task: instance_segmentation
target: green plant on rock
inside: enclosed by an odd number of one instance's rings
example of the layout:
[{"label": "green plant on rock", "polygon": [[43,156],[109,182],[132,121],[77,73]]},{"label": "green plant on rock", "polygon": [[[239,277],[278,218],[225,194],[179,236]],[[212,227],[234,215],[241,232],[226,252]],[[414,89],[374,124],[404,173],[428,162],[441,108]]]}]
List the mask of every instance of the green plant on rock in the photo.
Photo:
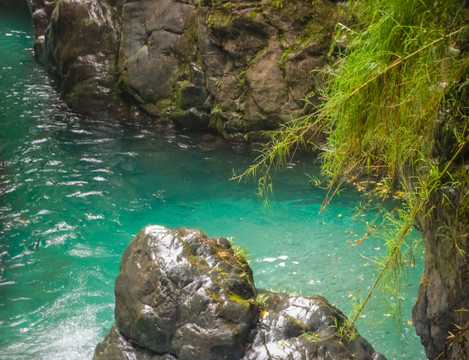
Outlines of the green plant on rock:
[{"label": "green plant on rock", "polygon": [[265,293],[258,293],[255,298],[254,301],[261,309],[265,309],[268,301],[269,299],[269,295]]},{"label": "green plant on rock", "polygon": [[239,72],[237,78],[236,86],[240,88],[243,88],[245,84],[246,78],[246,70],[243,70]]},{"label": "green plant on rock", "polygon": [[319,336],[315,333],[311,331],[302,330],[301,335],[300,333],[300,338],[302,338],[308,341],[315,342],[319,341],[320,340]]},{"label": "green plant on rock", "polygon": [[251,306],[251,301],[243,298],[237,294],[230,292],[229,297],[230,300],[238,303],[244,306],[245,307],[249,308],[250,304]]},{"label": "green plant on rock", "polygon": [[232,16],[231,7],[231,2],[222,0],[212,0],[208,16],[206,21],[206,25],[211,28],[218,24],[226,24],[230,21]]},{"label": "green plant on rock", "polygon": [[460,254],[461,256],[465,256],[467,255],[466,251],[459,246],[459,243],[464,241],[464,240],[469,234],[459,234],[456,228],[447,226],[448,225],[444,225],[439,227],[437,231],[437,235],[444,241],[448,241],[452,243],[452,244],[457,250]]},{"label": "green plant on rock", "polygon": [[294,51],[289,47],[282,52],[281,58],[278,64],[281,69],[284,70],[285,70],[288,59],[288,55],[292,53]]},{"label": "green plant on rock", "polygon": [[211,115],[214,116],[221,116],[222,112],[222,109],[220,104],[218,104],[214,106],[211,112]]},{"label": "green plant on rock", "polygon": [[348,319],[344,317],[344,323],[341,325],[338,324],[337,319],[334,319],[335,325],[334,325],[337,330],[334,335],[340,339],[341,340],[346,339],[350,341],[352,341],[359,335],[357,330],[353,322]]},{"label": "green plant on rock", "polygon": [[246,248],[238,245],[232,245],[232,247],[234,254],[235,258],[241,263],[246,264],[248,263],[248,259],[249,255]]},{"label": "green plant on rock", "polygon": [[223,110],[221,104],[216,104],[212,109],[210,115],[210,120],[209,127],[217,130],[218,133],[224,135],[222,136],[226,137],[226,132],[224,128],[223,114]]},{"label": "green plant on rock", "polygon": [[283,8],[284,6],[283,0],[272,0],[271,3],[271,7],[274,9],[278,10]]}]

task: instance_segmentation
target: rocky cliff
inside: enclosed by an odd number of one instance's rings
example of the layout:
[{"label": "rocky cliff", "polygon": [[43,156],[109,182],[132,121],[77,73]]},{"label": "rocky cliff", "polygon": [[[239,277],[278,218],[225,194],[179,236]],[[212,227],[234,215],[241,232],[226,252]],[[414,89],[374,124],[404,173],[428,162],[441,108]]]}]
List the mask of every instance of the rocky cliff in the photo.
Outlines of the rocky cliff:
[{"label": "rocky cliff", "polygon": [[372,346],[357,333],[340,340],[340,330],[347,318],[321,296],[306,297],[294,296],[256,289],[253,282],[252,271],[241,253],[233,249],[230,242],[223,238],[208,238],[202,231],[184,228],[172,230],[159,226],[148,226],[141,230],[129,245],[123,256],[115,286],[116,303],[115,310],[115,323],[103,342],[97,345],[94,358],[98,360],[139,359],[166,360],[187,359],[219,360],[224,359],[238,360],[333,359],[341,360],[352,359],[385,360],[382,355],[374,351]]},{"label": "rocky cliff", "polygon": [[[459,198],[462,194],[449,187],[434,195],[432,201],[427,210],[432,211],[430,216],[422,217],[419,222],[422,227],[425,247],[425,267],[418,293],[418,297],[413,309],[413,318],[417,333],[420,338],[429,359],[441,359],[464,360],[469,359],[469,265],[467,253],[469,252],[469,212],[467,208],[460,212],[454,210],[454,204],[459,202]],[[432,204],[439,204],[439,206],[431,210]],[[453,204],[447,203],[454,200]]]},{"label": "rocky cliff", "polygon": [[[416,303],[413,309],[413,318],[417,333],[420,338],[429,359],[438,359],[465,360],[469,359],[469,190],[469,137],[463,143],[455,134],[464,133],[469,124],[469,88],[461,86],[458,93],[452,95],[454,99],[460,99],[460,107],[448,108],[441,112],[441,118],[435,131],[432,153],[435,164],[449,162],[452,158],[452,164],[448,169],[448,174],[442,180],[441,185],[432,195],[428,204],[417,221],[423,237],[425,248],[425,265]],[[418,166],[417,173],[426,174],[425,170]],[[453,158],[453,153],[459,148],[459,155]]]},{"label": "rocky cliff", "polygon": [[135,111],[143,111],[161,121],[170,121],[183,128],[212,129],[229,139],[243,141],[246,134],[255,135],[258,130],[276,129],[280,124],[305,114],[309,103],[317,101],[317,80],[314,71],[321,69],[331,58],[329,54],[336,25],[343,16],[342,6],[329,1],[281,0],[248,1],[202,0],[105,0],[57,1],[31,0],[36,32],[36,56],[59,76],[62,96],[71,107],[81,112],[94,112],[112,109],[121,111],[129,106]]}]

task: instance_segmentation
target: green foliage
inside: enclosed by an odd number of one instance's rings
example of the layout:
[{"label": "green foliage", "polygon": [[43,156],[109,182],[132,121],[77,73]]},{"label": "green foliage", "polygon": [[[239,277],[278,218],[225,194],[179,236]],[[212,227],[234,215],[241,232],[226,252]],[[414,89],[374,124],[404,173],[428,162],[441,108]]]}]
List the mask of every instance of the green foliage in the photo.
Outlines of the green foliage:
[{"label": "green foliage", "polygon": [[315,342],[319,341],[320,340],[319,336],[315,333],[311,331],[309,331],[303,330],[300,335],[300,337],[308,341]]},{"label": "green foliage", "polygon": [[210,128],[212,128],[216,129],[218,133],[223,134],[221,135],[226,136],[226,132],[224,128],[223,115],[223,110],[221,106],[221,104],[216,104],[212,109],[210,115],[211,115],[210,120],[210,125],[209,123]]},{"label": "green foliage", "polygon": [[271,3],[271,7],[274,9],[278,10],[283,8],[284,7],[283,0],[272,0]]},{"label": "green foliage", "polygon": [[234,293],[230,293],[229,295],[229,299],[232,301],[236,302],[242,305],[247,308],[249,308],[250,304],[251,304],[250,300],[247,300]]},{"label": "green foliage", "polygon": [[215,105],[211,112],[211,115],[214,116],[221,116],[222,112],[221,106],[222,105],[218,104],[216,105]]},{"label": "green foliage", "polygon": [[438,227],[437,233],[438,237],[444,241],[448,241],[452,243],[453,245],[457,250],[461,256],[465,256],[467,255],[466,251],[459,246],[459,243],[464,241],[464,239],[469,235],[467,234],[459,234],[456,228],[445,225]]},{"label": "green foliage", "polygon": [[271,172],[279,167],[291,162],[295,154],[299,150],[314,147],[316,146],[311,140],[321,129],[317,125],[319,121],[312,121],[311,115],[294,120],[281,126],[279,130],[267,132],[271,139],[269,144],[264,149],[260,150],[260,155],[255,159],[254,163],[242,174],[234,174],[231,180],[240,180],[247,176],[258,177],[258,192],[259,196],[264,197],[266,205],[268,202],[268,196],[272,193],[273,189],[271,178]]},{"label": "green foliage", "polygon": [[247,264],[249,255],[246,248],[238,245],[232,245],[232,246],[234,253],[235,258],[239,261]]},{"label": "green foliage", "polygon": [[265,293],[258,293],[256,296],[254,301],[261,309],[265,309],[268,301],[269,299],[269,295]]},{"label": "green foliage", "polygon": [[411,249],[405,239],[417,216],[428,209],[428,204],[433,193],[443,184],[455,159],[468,140],[466,127],[455,137],[457,145],[452,158],[442,164],[434,161],[431,152],[438,123],[443,120],[442,109],[448,108],[449,99],[467,74],[469,67],[469,57],[457,48],[467,31],[461,12],[464,6],[455,1],[426,3],[418,1],[403,2],[396,0],[380,4],[368,2],[360,8],[361,16],[369,26],[359,32],[346,31],[351,41],[345,57],[340,60],[338,69],[330,84],[327,101],[321,111],[327,120],[330,133],[328,147],[333,150],[324,154],[324,172],[332,178],[336,185],[360,175],[363,171],[383,177],[390,192],[397,186],[398,180],[402,179],[406,197],[405,208],[400,211],[398,221],[390,217],[392,231],[387,234],[388,256],[382,264],[382,268],[367,297],[351,321],[351,326],[360,315],[380,281],[389,289],[399,293],[405,249]]},{"label": "green foliage", "polygon": [[357,330],[354,324],[350,320],[345,317],[343,319],[344,321],[342,325],[339,325],[337,319],[334,319],[335,324],[334,326],[337,330],[334,335],[340,339],[341,340],[346,339],[350,341],[352,341],[359,335]]},{"label": "green foliage", "polygon": [[[398,188],[404,199],[404,206],[396,217],[390,216],[386,219],[391,225],[386,237],[388,257],[381,262],[381,269],[368,295],[358,308],[351,320],[342,327],[341,339],[354,332],[354,324],[381,281],[394,290],[399,290],[403,260],[412,254],[412,248],[406,240],[416,217],[431,213],[430,201],[445,185],[455,188],[460,197],[452,205],[461,221],[467,221],[469,202],[468,172],[455,166],[469,143],[468,99],[469,95],[469,26],[467,20],[467,5],[457,0],[438,1],[404,0],[384,1],[366,0],[349,4],[355,23],[349,27],[339,24],[337,38],[347,37],[347,49],[341,52],[337,63],[322,72],[327,84],[322,93],[324,102],[309,115],[286,124],[280,130],[270,133],[271,141],[251,167],[243,175],[257,175],[260,171],[259,192],[264,195],[272,189],[270,174],[276,167],[289,162],[298,150],[315,147],[311,140],[319,130],[328,134],[328,142],[322,150],[323,173],[327,176],[329,192],[324,201],[323,207],[327,205],[343,184],[365,175],[379,177],[384,185],[379,193],[383,197],[392,195]],[[436,158],[433,153],[436,134],[440,136],[445,135],[445,153]],[[440,229],[460,253],[465,255],[458,245],[463,235]]]},{"label": "green foliage", "polygon": [[231,5],[231,1],[219,0],[211,0],[211,5],[209,13],[207,18],[206,23],[209,28],[213,28],[216,25],[226,24],[230,22],[232,16]]},{"label": "green foliage", "polygon": [[246,78],[246,70],[241,70],[243,71],[240,71],[237,77],[237,81],[236,86],[241,88],[244,87]]},{"label": "green foliage", "polygon": [[[337,70],[332,68],[328,73],[331,78],[326,101],[321,111],[327,122],[330,134],[328,147],[333,150],[324,154],[324,171],[334,178],[355,176],[365,169],[371,173],[385,177],[390,187],[395,186],[398,175],[404,171],[404,166],[415,162],[419,156],[415,150],[420,148],[424,157],[428,157],[439,112],[447,97],[468,70],[468,56],[462,56],[457,44],[467,32],[462,18],[458,20],[455,16],[463,9],[459,1],[431,2],[393,0],[385,2],[364,1],[359,10],[360,18],[370,25],[359,32],[344,28],[338,35],[345,33],[349,40],[346,56],[340,60]],[[451,24],[448,24],[448,16],[452,16]]]},{"label": "green foliage", "polygon": [[233,250],[234,256],[237,261],[242,265],[247,265],[248,263],[249,254],[246,248],[242,246],[233,244],[233,239],[234,238],[230,237],[226,239],[231,243],[231,247]]},{"label": "green foliage", "polygon": [[286,64],[288,60],[288,55],[294,51],[292,49],[288,47],[282,53],[281,58],[278,64],[280,68],[284,70],[286,68]]}]

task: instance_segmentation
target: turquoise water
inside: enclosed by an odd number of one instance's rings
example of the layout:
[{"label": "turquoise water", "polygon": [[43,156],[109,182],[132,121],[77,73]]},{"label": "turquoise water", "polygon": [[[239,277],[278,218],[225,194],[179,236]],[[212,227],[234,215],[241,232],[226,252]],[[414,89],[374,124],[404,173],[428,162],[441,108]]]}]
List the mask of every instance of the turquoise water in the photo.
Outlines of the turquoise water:
[{"label": "turquoise water", "polygon": [[[212,138],[181,133],[148,124],[136,124],[105,117],[91,119],[69,111],[60,101],[50,80],[32,58],[33,37],[31,23],[25,15],[3,8],[0,12],[0,207],[0,359],[91,359],[97,341],[101,341],[113,322],[113,287],[121,256],[132,237],[146,224],[160,224],[170,227],[183,226],[201,228],[210,236],[233,237],[234,242],[247,248],[258,288],[283,289],[305,295],[321,293],[346,313],[351,311],[353,302],[366,294],[376,274],[372,259],[384,253],[384,242],[378,236],[364,240],[358,245],[352,246],[365,232],[364,224],[376,216],[368,212],[357,218],[353,216],[360,200],[359,194],[352,191],[342,193],[321,215],[318,210],[325,193],[308,185],[308,174],[318,173],[318,167],[299,160],[278,174],[271,208],[265,208],[256,194],[255,184],[229,181],[233,170],[240,171],[250,164],[256,155],[242,148],[233,148]],[[411,324],[411,307],[416,295],[423,262],[421,252],[414,267],[408,269],[411,280],[405,288],[400,332],[385,303],[395,301],[389,296],[377,296],[357,325],[361,334],[390,359],[424,359],[422,348]]]}]

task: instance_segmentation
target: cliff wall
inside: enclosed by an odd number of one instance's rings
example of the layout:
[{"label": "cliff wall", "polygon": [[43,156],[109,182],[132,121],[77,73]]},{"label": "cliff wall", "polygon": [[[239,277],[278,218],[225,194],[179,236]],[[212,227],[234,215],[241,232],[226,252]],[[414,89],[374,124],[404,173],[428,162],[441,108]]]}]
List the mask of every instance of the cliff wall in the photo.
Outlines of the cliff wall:
[{"label": "cliff wall", "polygon": [[[417,333],[420,338],[429,359],[441,359],[464,360],[469,358],[469,185],[469,144],[467,134],[465,142],[458,141],[455,134],[464,134],[464,129],[468,127],[469,104],[468,89],[461,86],[458,94],[453,94],[455,99],[461,99],[459,108],[450,108],[443,111],[437,128],[435,132],[432,153],[435,164],[452,161],[452,165],[448,168],[448,174],[441,181],[442,185],[433,193],[427,206],[417,220],[417,224],[421,231],[425,247],[425,265],[416,303],[413,309],[413,318]],[[454,158],[452,157],[459,147],[459,154]],[[425,170],[418,168],[417,172],[425,174]]]},{"label": "cliff wall", "polygon": [[256,137],[257,131],[277,128],[281,124],[305,114],[311,102],[318,102],[317,81],[321,81],[313,72],[323,68],[332,58],[329,54],[336,25],[344,15],[343,6],[329,1],[281,0],[246,1],[202,0],[152,0],[130,1],[117,0],[81,1],[62,0],[54,1],[31,0],[36,32],[36,56],[58,75],[62,97],[71,107],[81,112],[120,111],[130,107],[133,113],[141,111],[161,121],[171,122],[183,128],[212,129],[231,140],[244,141],[246,133]]}]

